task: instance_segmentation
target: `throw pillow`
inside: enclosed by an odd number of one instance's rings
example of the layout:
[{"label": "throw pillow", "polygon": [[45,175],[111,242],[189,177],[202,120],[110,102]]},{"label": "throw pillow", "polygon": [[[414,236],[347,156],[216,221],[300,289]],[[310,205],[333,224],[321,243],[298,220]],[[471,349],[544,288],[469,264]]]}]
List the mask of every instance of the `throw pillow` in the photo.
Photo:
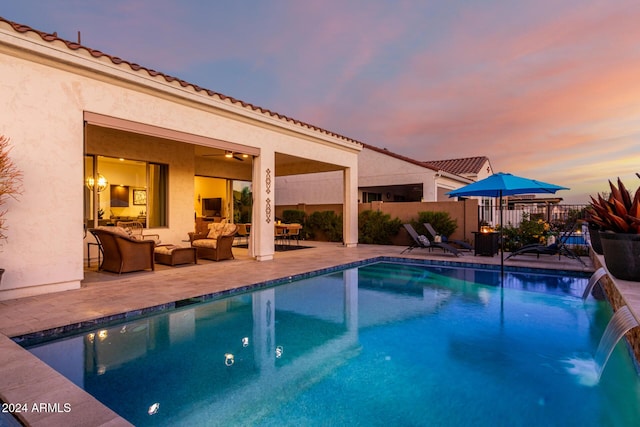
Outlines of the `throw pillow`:
[{"label": "throw pillow", "polygon": [[207,238],[212,239],[217,239],[220,235],[222,231],[222,224],[218,223],[214,223],[210,225],[209,234],[208,232]]},{"label": "throw pillow", "polygon": [[425,246],[429,246],[430,245],[430,241],[425,237],[427,236],[422,235],[418,236],[418,240],[421,244]]}]

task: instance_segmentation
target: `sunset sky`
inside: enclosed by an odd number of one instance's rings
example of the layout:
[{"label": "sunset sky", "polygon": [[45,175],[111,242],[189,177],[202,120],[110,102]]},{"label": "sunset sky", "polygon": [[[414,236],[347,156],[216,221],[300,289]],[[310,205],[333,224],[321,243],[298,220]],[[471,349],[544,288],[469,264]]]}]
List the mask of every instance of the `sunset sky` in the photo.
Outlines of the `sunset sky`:
[{"label": "sunset sky", "polygon": [[495,169],[572,188],[556,193],[568,203],[586,203],[589,195],[608,190],[607,180],[620,178],[634,190],[640,183],[634,172],[640,172],[640,3],[636,0],[544,0],[510,1],[461,0],[438,1],[344,0],[108,0],[0,0],[0,17],[75,41],[79,30],[84,45],[339,134],[419,160],[437,160],[486,155]]}]

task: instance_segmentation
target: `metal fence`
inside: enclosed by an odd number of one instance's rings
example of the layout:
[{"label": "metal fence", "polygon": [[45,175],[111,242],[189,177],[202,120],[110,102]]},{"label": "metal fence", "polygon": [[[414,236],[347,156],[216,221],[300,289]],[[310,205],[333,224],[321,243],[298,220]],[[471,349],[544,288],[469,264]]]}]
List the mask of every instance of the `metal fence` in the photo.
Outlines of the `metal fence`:
[{"label": "metal fence", "polygon": [[[570,220],[585,219],[586,213],[585,209],[588,205],[584,204],[580,205],[550,204],[532,205],[509,205],[505,203],[503,206],[503,223],[505,227],[509,226],[518,227],[525,216],[532,220],[540,219],[553,224],[564,224]],[[478,207],[478,216],[480,225],[486,223],[493,226],[498,226],[500,223],[500,207],[497,205],[485,205]]]}]

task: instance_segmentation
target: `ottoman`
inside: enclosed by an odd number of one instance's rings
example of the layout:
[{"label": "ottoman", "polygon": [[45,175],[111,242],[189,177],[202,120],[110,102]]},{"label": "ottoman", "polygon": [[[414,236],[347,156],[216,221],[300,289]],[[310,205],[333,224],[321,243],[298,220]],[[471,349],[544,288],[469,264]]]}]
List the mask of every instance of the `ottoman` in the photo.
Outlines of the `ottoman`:
[{"label": "ottoman", "polygon": [[154,262],[173,266],[175,265],[191,263],[197,264],[196,252],[196,248],[190,247],[183,247],[175,245],[162,245],[154,248]]}]

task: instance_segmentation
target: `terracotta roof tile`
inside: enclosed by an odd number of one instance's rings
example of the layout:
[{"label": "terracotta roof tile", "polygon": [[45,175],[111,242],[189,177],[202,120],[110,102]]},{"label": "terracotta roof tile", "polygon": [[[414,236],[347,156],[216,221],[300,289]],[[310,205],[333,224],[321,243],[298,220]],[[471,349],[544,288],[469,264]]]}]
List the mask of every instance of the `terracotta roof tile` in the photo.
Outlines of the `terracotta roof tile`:
[{"label": "terracotta roof tile", "polygon": [[168,83],[177,82],[183,87],[190,87],[196,92],[203,92],[212,97],[217,97],[223,101],[227,101],[233,104],[238,104],[245,108],[265,114],[293,124],[326,134],[332,137],[359,144],[363,144],[356,140],[289,117],[259,106],[254,105],[234,98],[196,85],[172,76],[145,67],[82,45],[79,43],[59,38],[56,33],[51,34],[36,30],[28,26],[10,21],[0,16],[0,21],[9,25],[15,31],[19,33],[33,32],[40,36],[41,39],[47,42],[61,42],[65,44],[68,49],[73,50],[83,49],[96,58],[106,57],[113,63],[118,65],[122,64],[127,65],[133,70],[137,72],[144,72],[153,77],[162,76]]},{"label": "terracotta roof tile", "polygon": [[478,174],[484,165],[489,159],[485,156],[474,157],[433,161],[425,161],[424,163],[429,165],[439,170],[443,170],[447,172],[460,175],[465,174]]}]

